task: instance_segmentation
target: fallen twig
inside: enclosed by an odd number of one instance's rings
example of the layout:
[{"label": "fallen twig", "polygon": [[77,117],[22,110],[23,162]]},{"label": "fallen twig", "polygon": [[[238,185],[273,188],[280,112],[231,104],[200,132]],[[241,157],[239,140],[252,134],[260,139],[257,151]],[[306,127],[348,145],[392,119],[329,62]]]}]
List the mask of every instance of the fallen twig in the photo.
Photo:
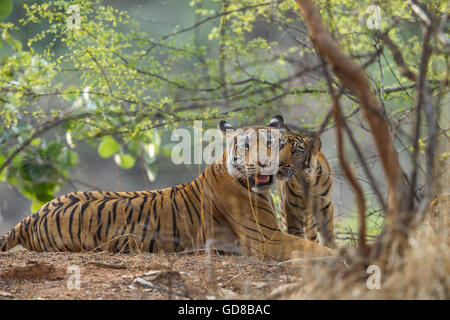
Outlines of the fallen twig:
[{"label": "fallen twig", "polygon": [[118,265],[102,263],[102,262],[91,261],[87,263],[90,264],[100,267],[116,269],[127,269],[127,266],[125,265]]},{"label": "fallen twig", "polygon": [[292,259],[276,263],[276,264],[273,265],[282,265],[290,263],[303,262],[332,262],[336,260],[336,257],[332,256],[326,256],[328,257],[323,257],[305,258],[300,258]]},{"label": "fallen twig", "polygon": [[147,288],[158,290],[168,294],[172,294],[190,299],[191,301],[192,299],[188,294],[184,293],[174,290],[170,290],[166,288],[159,286],[155,285],[152,283],[144,279],[140,278],[137,278],[133,280],[133,283],[137,283],[137,284]]}]

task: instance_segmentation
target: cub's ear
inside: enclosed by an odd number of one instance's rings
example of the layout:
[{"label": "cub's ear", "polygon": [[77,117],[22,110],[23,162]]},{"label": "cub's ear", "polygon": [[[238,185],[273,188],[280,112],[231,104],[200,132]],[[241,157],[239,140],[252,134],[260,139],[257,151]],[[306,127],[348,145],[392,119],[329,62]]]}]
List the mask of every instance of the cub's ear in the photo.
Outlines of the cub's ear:
[{"label": "cub's ear", "polygon": [[309,142],[307,143],[313,143],[313,145],[311,149],[314,152],[320,152],[322,144],[321,140],[319,136],[311,136],[313,137],[309,137],[307,141]]},{"label": "cub's ear", "polygon": [[280,129],[280,130],[283,135],[286,134],[291,133],[290,129],[285,125],[283,117],[281,115],[277,115],[271,119],[268,125],[268,126],[273,128]]},{"label": "cub's ear", "polygon": [[271,119],[268,125],[270,127],[277,128],[279,129],[285,126],[283,117],[281,115],[277,115]]},{"label": "cub's ear", "polygon": [[235,129],[228,123],[224,120],[221,120],[219,124],[219,128],[221,132],[225,137],[227,133],[227,130],[229,134],[230,133],[234,131]]}]

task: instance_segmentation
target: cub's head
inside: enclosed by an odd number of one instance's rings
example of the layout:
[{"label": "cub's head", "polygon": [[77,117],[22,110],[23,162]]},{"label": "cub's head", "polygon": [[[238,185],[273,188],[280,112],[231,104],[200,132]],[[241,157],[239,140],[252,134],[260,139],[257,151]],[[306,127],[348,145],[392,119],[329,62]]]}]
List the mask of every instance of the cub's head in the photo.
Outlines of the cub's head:
[{"label": "cub's head", "polygon": [[230,124],[222,120],[219,125],[219,129],[226,138],[226,164],[228,173],[239,181],[245,187],[255,192],[259,193],[268,191],[274,182],[274,175],[276,175],[279,169],[279,146],[280,138],[282,134],[280,130],[273,125],[265,126],[255,126],[237,129],[233,128]]},{"label": "cub's head", "polygon": [[293,133],[284,123],[282,116],[275,116],[268,125],[279,129],[282,134],[279,145],[279,170],[276,177],[281,180],[289,180],[297,171],[309,168],[311,161],[311,157],[319,153],[321,148],[321,141],[319,137],[309,137]]}]

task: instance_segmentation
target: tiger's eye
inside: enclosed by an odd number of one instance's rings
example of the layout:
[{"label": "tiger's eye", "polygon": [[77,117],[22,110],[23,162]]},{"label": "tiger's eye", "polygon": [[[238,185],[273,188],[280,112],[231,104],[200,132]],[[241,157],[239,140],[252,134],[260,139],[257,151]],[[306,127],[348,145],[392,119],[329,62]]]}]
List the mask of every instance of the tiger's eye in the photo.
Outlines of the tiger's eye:
[{"label": "tiger's eye", "polygon": [[284,140],[281,140],[279,144],[279,148],[280,150],[283,149],[287,142],[287,139],[282,139]]}]

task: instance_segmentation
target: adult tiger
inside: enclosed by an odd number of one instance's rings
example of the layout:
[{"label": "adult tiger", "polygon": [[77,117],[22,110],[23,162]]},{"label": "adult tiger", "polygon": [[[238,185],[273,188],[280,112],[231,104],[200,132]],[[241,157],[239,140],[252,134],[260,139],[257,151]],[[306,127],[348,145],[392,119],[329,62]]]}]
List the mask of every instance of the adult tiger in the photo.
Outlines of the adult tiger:
[{"label": "adult tiger", "polygon": [[[227,147],[221,157],[192,182],[174,187],[153,191],[125,192],[75,192],[56,198],[22,221],[0,240],[0,251],[5,251],[19,244],[30,250],[39,251],[74,251],[105,250],[115,252],[137,250],[151,252],[171,252],[204,247],[211,244],[217,246],[238,242],[242,252],[262,258],[267,257],[285,260],[297,255],[315,255],[324,256],[333,254],[331,250],[319,244],[284,233],[278,227],[269,192],[270,187],[273,182],[273,175],[263,174],[264,170],[274,165],[271,155],[278,151],[278,142],[271,133],[271,127],[257,126],[235,130],[226,121],[221,121],[219,127],[226,137]],[[265,146],[269,161],[259,161],[258,154],[261,146]],[[248,139],[256,131],[258,139]]]},{"label": "adult tiger", "polygon": [[[322,241],[326,246],[335,248],[334,217],[334,208],[332,200],[333,172],[332,168],[321,150],[321,140],[317,136],[314,143],[312,138],[292,133],[285,125],[282,116],[275,116],[271,122],[271,126],[283,129],[284,135],[280,143],[280,172],[284,173],[284,177],[292,177],[292,179],[277,179],[276,187],[280,200],[280,210],[288,233],[317,242],[318,242],[318,231]],[[308,196],[306,196],[305,188],[309,189]],[[308,154],[304,153],[309,149]]]}]

